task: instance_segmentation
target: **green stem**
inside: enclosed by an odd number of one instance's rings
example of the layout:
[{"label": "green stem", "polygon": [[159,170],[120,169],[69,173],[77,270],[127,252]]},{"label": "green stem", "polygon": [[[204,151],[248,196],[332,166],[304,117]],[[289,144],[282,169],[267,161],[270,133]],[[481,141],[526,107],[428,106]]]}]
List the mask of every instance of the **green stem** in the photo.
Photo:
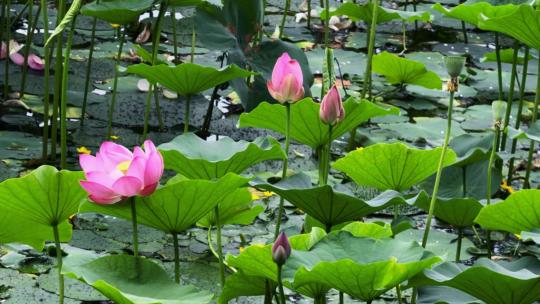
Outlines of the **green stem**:
[{"label": "green stem", "polygon": [[28,27],[27,32],[26,43],[24,49],[24,60],[22,68],[21,86],[20,95],[21,100],[24,97],[28,67],[28,59],[30,52],[30,47],[32,43],[34,31],[38,20],[40,7],[38,7],[38,12],[37,12],[34,20],[33,16],[33,0],[28,0]]},{"label": "green stem", "polygon": [[[503,131],[508,127],[510,118],[513,101],[515,84],[517,75],[517,63],[520,44],[518,40],[514,40],[514,44],[511,75],[510,85],[508,93],[507,108],[505,113]],[[507,133],[502,131],[502,137],[500,145],[500,150],[503,151],[505,150],[507,138]]]},{"label": "green stem", "polygon": [[174,264],[175,274],[175,282],[179,284],[180,284],[180,265],[179,248],[178,237],[177,233],[173,233],[172,235],[173,237],[174,255],[175,261],[174,259],[175,266]]},{"label": "green stem", "polygon": [[444,141],[436,175],[435,182],[433,190],[425,229],[422,241],[422,247],[426,248],[427,243],[434,211],[440,182],[442,174],[443,166],[450,137],[452,122],[452,113],[454,98],[454,92],[451,90],[448,107],[448,111],[447,126]]},{"label": "green stem", "polygon": [[467,197],[467,176],[466,169],[467,171],[467,166],[464,166],[460,169],[462,169],[462,194],[464,198]]},{"label": "green stem", "polygon": [[[149,122],[151,106],[151,99],[152,95],[151,94],[147,94],[146,98],[145,107],[144,122],[142,140],[143,141],[147,139],[147,137],[149,126]],[[150,84],[149,88],[149,92],[153,91],[154,84]]]},{"label": "green stem", "polygon": [[113,89],[110,106],[108,116],[107,140],[112,136],[112,125],[116,101],[118,81],[119,75],[119,71],[122,53],[124,43],[125,39],[126,29],[122,30],[121,26],[118,31],[118,35],[120,36],[120,42],[116,60],[115,69],[114,79],[113,84]]},{"label": "green stem", "polygon": [[329,0],[325,0],[325,9],[327,21],[324,23],[324,42],[325,48],[328,48],[329,46],[329,29],[330,13],[330,9]]},{"label": "green stem", "polygon": [[459,228],[458,231],[457,246],[456,250],[456,254],[455,263],[460,262],[460,258],[462,245],[463,233],[463,228]]},{"label": "green stem", "polygon": [[132,198],[129,198],[131,210],[132,229],[133,245],[133,254],[135,258],[138,258],[139,254],[138,233],[137,214],[136,207],[136,202],[135,197],[130,197]]},{"label": "green stem", "polygon": [[[495,132],[490,155],[487,172],[487,183],[486,200],[486,204],[489,205],[491,204],[492,188],[491,186],[492,182],[492,169],[494,164],[497,148],[497,138],[499,134],[500,129],[499,124],[501,122],[496,122],[494,129]],[[487,246],[488,254],[491,258],[491,246],[490,231],[486,230]]]},{"label": "green stem", "polygon": [[156,90],[154,90],[154,98],[156,110],[157,120],[158,118],[158,126],[160,130],[164,130],[164,125],[161,113],[161,110],[159,98],[159,92]]},{"label": "green stem", "polygon": [[401,288],[399,284],[396,287],[396,291],[398,302],[400,304],[402,304],[402,297]]},{"label": "green stem", "polygon": [[280,33],[279,34],[279,39],[282,39],[283,36],[285,23],[287,18],[290,7],[290,0],[285,0],[285,6],[283,15],[279,28]]},{"label": "green stem", "polygon": [[221,287],[223,290],[225,283],[225,267],[223,255],[222,240],[221,224],[220,221],[219,206],[216,206],[214,210],[216,224],[217,234],[216,239],[217,237],[217,249],[219,262],[220,278]]},{"label": "green stem", "polygon": [[[264,304],[272,304],[273,291],[272,290],[270,286],[270,282],[267,278],[265,281],[265,289],[264,300]],[[279,304],[279,302],[277,303]]]},{"label": "green stem", "polygon": [[184,132],[186,135],[189,131],[189,127],[190,111],[190,102],[191,96],[189,95],[188,94],[185,98],[184,106],[185,104],[184,111]]},{"label": "green stem", "polygon": [[170,14],[172,24],[173,36],[173,47],[174,61],[175,63],[178,57],[177,34],[176,11],[174,5],[171,9],[171,16]]},{"label": "green stem", "polygon": [[[57,156],[56,147],[57,149],[58,133],[58,120],[60,101],[61,90],[62,86],[61,82],[63,73],[62,72],[63,69],[62,62],[63,35],[58,35],[56,38],[56,49],[54,70],[55,72],[54,84],[53,107],[52,117],[51,136],[51,158],[54,162]],[[60,0],[58,6],[58,10],[56,26],[58,26],[64,16],[65,12],[66,0]]]},{"label": "green stem", "polygon": [[81,119],[80,123],[81,127],[84,126],[85,116],[87,104],[88,94],[89,92],[91,71],[93,59],[94,48],[95,40],[95,36],[97,21],[97,17],[94,17],[93,19],[91,37],[90,46],[87,65],[86,67],[85,84],[81,114]]},{"label": "green stem", "polygon": [[499,33],[495,31],[495,45],[496,49],[495,49],[497,65],[497,72],[499,91],[498,96],[498,100],[503,100],[504,96],[503,89],[502,68],[502,63],[501,59],[500,50]]},{"label": "green stem", "polygon": [[63,304],[64,302],[64,278],[62,274],[62,268],[63,264],[62,251],[61,247],[60,240],[58,225],[56,224],[54,225],[53,226],[53,230],[55,243],[55,247],[57,262],[58,277],[59,289],[59,304]]},{"label": "green stem", "polygon": [[61,86],[62,90],[61,94],[61,109],[60,113],[61,127],[61,168],[65,169],[67,165],[67,103],[67,99],[69,63],[70,57],[71,47],[73,39],[77,15],[75,15],[72,21],[71,26],[70,33],[69,31],[66,47],[62,72],[62,79]]},{"label": "green stem", "polygon": [[[8,0],[5,5],[6,14],[5,15],[5,28],[6,38],[5,42],[9,53],[9,42],[11,38],[11,28],[10,24],[11,8],[11,2],[12,1]],[[5,100],[9,99],[8,98],[9,90],[9,61],[10,63],[9,56],[5,59],[4,66],[4,86],[3,95]]]},{"label": "green stem", "polygon": [[[529,59],[529,52],[530,50],[528,46],[525,46],[524,60],[522,73],[522,77],[519,95],[519,102],[518,111],[516,117],[515,128],[519,130],[521,123],[522,115],[524,103],[525,85],[527,78]],[[511,183],[514,169],[514,163],[515,159],[513,157],[510,159],[508,172],[507,183],[509,184]],[[511,154],[515,154],[517,147],[517,139],[512,140]]]},{"label": "green stem", "polygon": [[[535,142],[531,140],[530,145],[528,157],[527,168],[525,178],[525,186],[529,188],[530,186],[530,175],[532,166],[533,156],[535,148]],[[538,73],[537,81],[536,94],[533,111],[532,116],[532,121],[531,125],[535,125],[534,124],[537,120],[538,104],[539,106],[540,100],[540,74],[539,74]],[[540,73],[540,61],[539,60],[538,67],[538,72]],[[524,82],[521,86],[525,86]]]},{"label": "green stem", "polygon": [[277,278],[278,282],[278,286],[280,297],[281,304],[286,304],[286,300],[284,291],[283,287],[282,278],[282,265],[278,265]]},{"label": "green stem", "polygon": [[[44,122],[42,144],[42,159],[45,160],[48,158],[48,151],[49,129],[49,114],[50,94],[49,90],[50,84],[50,68],[51,54],[49,46],[45,46],[44,49],[44,59],[45,63],[44,72]],[[48,18],[47,1],[45,0],[41,0],[41,9],[44,27],[44,32],[43,37],[44,41],[48,41],[49,33]]]},{"label": "green stem", "polygon": [[308,0],[307,5],[307,28],[310,29],[311,27],[311,0]]},{"label": "green stem", "polygon": [[[290,128],[291,114],[290,103],[285,103],[286,111],[286,115],[285,138],[285,152],[286,156],[283,162],[282,179],[285,179],[287,174],[289,155],[288,157],[290,142]],[[278,214],[277,221],[275,229],[274,240],[276,239],[279,234],[280,230],[281,223],[284,210],[284,200],[282,196],[280,199],[278,209]]]},{"label": "green stem", "polygon": [[191,47],[191,50],[190,63],[194,63],[195,50],[196,44],[196,35],[195,26],[195,22],[193,22],[192,27]]}]

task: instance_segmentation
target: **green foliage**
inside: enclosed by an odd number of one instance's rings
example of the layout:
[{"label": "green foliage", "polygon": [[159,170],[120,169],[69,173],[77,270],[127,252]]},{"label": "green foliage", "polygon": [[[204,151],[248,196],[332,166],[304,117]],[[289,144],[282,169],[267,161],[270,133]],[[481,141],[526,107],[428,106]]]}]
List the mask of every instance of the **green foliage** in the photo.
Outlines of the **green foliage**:
[{"label": "green foliage", "polygon": [[[333,167],[345,173],[355,181],[359,185],[369,186],[374,187],[380,190],[394,190],[399,192],[407,190],[414,185],[419,183],[436,172],[442,148],[437,148],[430,150],[422,150],[408,147],[407,145],[400,143],[392,144],[377,144],[351,152],[334,163]],[[455,153],[450,149],[445,156],[443,166],[449,166],[455,161],[456,157]]]},{"label": "green foliage", "polygon": [[421,62],[399,57],[398,56],[385,51],[379,54],[378,54],[373,57],[373,71],[385,77],[390,84],[399,85],[412,84],[421,86],[430,89],[435,89],[440,90],[442,87],[442,81],[436,73],[427,70],[425,65]]},{"label": "green foliage", "polygon": [[[306,98],[291,105],[291,138],[299,142],[307,145],[315,149],[327,143],[329,130],[327,125],[322,122],[319,117],[320,104],[316,103],[310,98]],[[332,129],[332,139],[337,139],[350,130],[373,117],[382,116],[392,114],[397,115],[399,112],[397,108],[386,108],[377,105],[366,100],[359,101],[351,97],[343,103],[346,115],[344,119]],[[241,114],[239,122],[239,128],[250,127],[263,128],[275,131],[285,135],[286,111],[285,106],[278,104],[271,104],[264,102],[251,112]]]},{"label": "green foliage", "polygon": [[[260,213],[264,211],[264,207],[260,205],[252,206],[252,197],[248,188],[239,188],[221,200],[219,204],[219,217],[220,225],[230,225],[234,224],[243,225],[247,225],[252,223],[255,217],[257,217]],[[215,227],[217,223],[216,221],[214,212],[210,212],[203,218],[197,222],[197,225],[208,228],[211,227]]]},{"label": "green foliage", "polygon": [[[436,217],[453,226],[459,228],[467,227],[473,225],[476,217],[484,206],[484,205],[474,198],[441,198],[439,197],[435,205],[434,214]],[[426,200],[421,200],[415,205],[425,211],[429,211],[429,204]]]},{"label": "green foliage", "polygon": [[168,143],[163,144],[158,147],[163,156],[166,168],[171,169],[189,178],[196,179],[212,179],[221,177],[230,172],[240,174],[248,168],[262,161],[273,159],[284,159],[285,155],[278,141],[271,137],[259,137],[252,142],[240,141],[236,142],[228,137],[221,137],[219,141],[213,142],[208,142],[191,133],[178,136]]},{"label": "green foliage", "polygon": [[[137,218],[139,223],[151,227],[158,229],[167,233],[176,234],[180,233],[193,226],[196,222],[200,220],[218,205],[224,197],[228,195],[247,182],[248,180],[233,173],[229,173],[217,181],[199,180],[184,180],[172,183],[158,189],[151,196],[143,197],[137,197],[136,201],[137,207]],[[125,219],[131,219],[131,211],[130,204],[126,202],[119,203],[112,205],[100,205],[89,202],[85,202],[81,207],[81,212],[95,212],[109,215]]]},{"label": "green foliage", "polygon": [[474,266],[469,266],[447,262],[441,264],[435,267],[431,270],[425,270],[423,274],[411,279],[410,284],[414,286],[434,285],[447,286],[455,288],[465,292],[487,303],[494,304],[519,303],[532,303],[540,299],[540,289],[537,287],[540,283],[540,263],[536,258],[530,257],[526,257],[513,262],[495,262],[485,258],[478,260]]},{"label": "green foliage", "polygon": [[162,303],[175,304],[210,303],[213,297],[209,291],[197,291],[195,287],[190,285],[179,285],[170,279],[169,274],[155,263],[147,259],[124,255],[112,255],[103,257],[81,265],[72,266],[67,264],[63,272],[67,276],[81,281],[91,286],[115,303],[122,304],[139,304]]},{"label": "green foliage", "polygon": [[45,46],[48,46],[56,37],[57,36],[62,33],[67,26],[71,24],[78,14],[82,4],[82,0],[74,0],[71,5],[69,9],[61,21],[51,34],[45,43]]},{"label": "green foliage", "polygon": [[88,16],[95,17],[113,24],[128,24],[139,19],[140,14],[151,8],[155,0],[140,0],[136,1],[128,0],[99,0],[84,5],[81,9],[81,14]]},{"label": "green foliage", "polygon": [[2,231],[0,235],[0,243],[17,242],[26,243],[39,249],[43,247],[44,241],[52,240],[52,227],[58,224],[62,241],[68,241],[71,237],[71,226],[68,221],[71,216],[77,213],[81,202],[87,194],[78,183],[83,177],[82,172],[59,171],[51,166],[42,166],[22,178],[8,179],[0,184],[0,214],[2,214]]},{"label": "green foliage", "polygon": [[481,225],[485,229],[506,231],[512,233],[519,234],[523,231],[531,231],[536,228],[540,228],[540,190],[520,190],[510,195],[507,199],[502,202],[485,207],[478,215],[475,222]]},{"label": "green foliage", "polygon": [[439,3],[436,3],[432,8],[437,11],[450,18],[461,20],[470,24],[477,26],[479,26],[481,16],[486,16],[490,17],[495,16],[503,16],[513,11],[517,6],[512,4],[506,5],[495,6],[485,1],[474,3],[471,4],[467,3],[461,4],[457,6],[450,9],[445,7]]},{"label": "green foliage", "polygon": [[[426,22],[430,22],[433,17],[428,11],[418,11],[416,12],[390,9],[385,7],[380,6],[377,10],[377,24],[386,23],[393,20],[400,20],[408,22],[421,21]],[[373,3],[369,2],[362,4],[357,4],[348,2],[342,4],[340,7],[330,13],[331,16],[337,16],[346,15],[354,21],[364,21],[370,25],[372,22]],[[323,13],[321,18],[325,18],[324,13]]]},{"label": "green foliage", "polygon": [[191,63],[183,63],[176,66],[158,65],[152,66],[144,64],[140,64],[132,65],[127,68],[127,72],[135,74],[147,79],[150,83],[158,83],[167,88],[183,96],[193,95],[214,87],[218,85],[229,81],[235,78],[245,78],[254,74],[254,73],[244,70],[235,65],[231,65],[219,70],[211,67],[207,67]]}]

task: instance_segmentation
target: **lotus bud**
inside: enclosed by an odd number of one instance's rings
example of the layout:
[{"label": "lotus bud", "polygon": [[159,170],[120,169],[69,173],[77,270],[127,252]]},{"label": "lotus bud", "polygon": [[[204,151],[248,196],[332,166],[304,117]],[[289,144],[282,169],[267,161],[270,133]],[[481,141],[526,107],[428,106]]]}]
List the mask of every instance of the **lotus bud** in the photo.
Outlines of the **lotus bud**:
[{"label": "lotus bud", "polygon": [[503,121],[503,117],[506,111],[507,106],[506,102],[498,100],[492,102],[492,112],[494,123],[496,126],[500,126],[501,122]]},{"label": "lotus bud", "polygon": [[345,111],[343,107],[342,100],[338,90],[335,85],[327,92],[327,93],[323,98],[320,108],[320,113],[319,111],[321,121],[325,124],[334,125],[342,121],[345,115]]},{"label": "lotus bud", "polygon": [[281,232],[275,241],[272,247],[272,257],[274,262],[279,266],[280,266],[284,265],[291,253],[291,247],[288,239],[285,233]]},{"label": "lotus bud", "polygon": [[267,84],[268,91],[274,99],[283,104],[286,103],[295,103],[304,97],[303,76],[302,70],[298,62],[290,57],[287,53],[283,53],[277,60],[272,73],[272,79]]},{"label": "lotus bud", "polygon": [[446,56],[444,59],[448,74],[453,78],[457,78],[460,75],[465,63],[465,57],[459,56]]}]

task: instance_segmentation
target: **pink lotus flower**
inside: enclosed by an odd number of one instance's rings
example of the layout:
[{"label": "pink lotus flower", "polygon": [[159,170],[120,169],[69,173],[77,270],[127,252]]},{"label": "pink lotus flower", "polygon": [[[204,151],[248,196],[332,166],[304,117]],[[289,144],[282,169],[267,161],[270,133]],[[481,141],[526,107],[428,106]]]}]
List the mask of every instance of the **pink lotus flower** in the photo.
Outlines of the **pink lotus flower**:
[{"label": "pink lotus flower", "polygon": [[290,255],[292,250],[291,251],[291,246],[289,241],[285,233],[281,232],[275,241],[272,247],[272,256],[273,260],[276,264],[280,266],[284,264]]},{"label": "pink lotus flower", "polygon": [[303,98],[304,97],[303,76],[300,64],[295,60],[290,57],[287,53],[283,53],[281,57],[278,58],[274,67],[271,80],[267,84],[268,91],[274,99],[281,103],[294,103]]},{"label": "pink lotus flower", "polygon": [[[11,40],[9,44],[9,57],[12,62],[17,65],[20,66],[24,65],[24,56],[18,52],[24,47],[15,41]],[[28,67],[34,70],[44,70],[44,63],[42,59],[38,56],[34,54],[29,54],[27,63]],[[0,59],[1,59],[6,57],[2,57],[2,51],[0,48]],[[5,45],[3,42],[2,49]]]},{"label": "pink lotus flower", "polygon": [[90,200],[100,204],[112,204],[129,197],[138,196],[146,196],[152,194],[158,185],[164,169],[163,158],[156,148],[152,141],[148,140],[144,142],[144,151],[139,147],[135,147],[133,153],[123,146],[110,141],[102,143],[99,152],[94,156],[82,153],[79,157],[80,164],[87,179],[80,182],[82,187],[88,192]]},{"label": "pink lotus flower", "polygon": [[34,54],[30,54],[28,57],[28,65],[31,69],[36,70],[43,70],[44,68],[44,63],[42,59],[38,56]]},{"label": "pink lotus flower", "polygon": [[342,100],[338,90],[335,85],[327,92],[327,93],[323,98],[320,108],[320,118],[325,124],[334,125],[342,121],[345,115],[345,111],[343,107]]}]

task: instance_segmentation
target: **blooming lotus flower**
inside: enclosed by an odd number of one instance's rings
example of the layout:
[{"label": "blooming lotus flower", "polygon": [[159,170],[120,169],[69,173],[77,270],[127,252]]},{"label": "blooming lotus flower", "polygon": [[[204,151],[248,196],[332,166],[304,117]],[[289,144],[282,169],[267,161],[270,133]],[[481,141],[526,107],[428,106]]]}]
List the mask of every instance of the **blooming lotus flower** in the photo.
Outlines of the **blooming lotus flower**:
[{"label": "blooming lotus flower", "polygon": [[320,118],[325,124],[334,125],[342,121],[345,115],[345,111],[343,107],[342,100],[338,90],[335,85],[327,92],[327,93],[323,98],[320,108]]},{"label": "blooming lotus flower", "polygon": [[42,59],[38,56],[34,54],[30,54],[28,57],[28,65],[31,69],[36,70],[43,70],[44,68],[44,63]]},{"label": "blooming lotus flower", "polygon": [[129,197],[138,196],[147,196],[154,192],[158,185],[164,169],[163,158],[156,148],[152,141],[148,140],[144,142],[144,151],[139,147],[135,147],[133,153],[123,146],[109,141],[103,143],[95,156],[84,154],[79,154],[79,161],[87,179],[80,182],[81,186],[88,192],[90,200],[100,204],[112,204]]},{"label": "blooming lotus flower", "polygon": [[291,246],[287,237],[285,233],[281,232],[275,241],[272,247],[272,257],[274,262],[279,266],[280,266],[284,265],[291,253]]},{"label": "blooming lotus flower", "polygon": [[[18,44],[15,40],[11,40],[9,44],[9,57],[12,62],[17,65],[20,66],[24,65],[24,56],[18,52],[23,48],[23,45]],[[44,63],[42,59],[38,56],[34,54],[29,54],[27,62],[28,67],[34,70],[44,70]],[[0,59],[2,59],[2,53],[0,55]],[[1,46],[4,47],[5,43]],[[1,49],[0,52],[1,53]]]},{"label": "blooming lotus flower", "polygon": [[290,57],[287,53],[283,53],[281,57],[278,58],[274,67],[271,80],[267,84],[268,91],[274,99],[281,103],[293,103],[303,98],[304,97],[303,76],[300,64],[295,60]]}]

